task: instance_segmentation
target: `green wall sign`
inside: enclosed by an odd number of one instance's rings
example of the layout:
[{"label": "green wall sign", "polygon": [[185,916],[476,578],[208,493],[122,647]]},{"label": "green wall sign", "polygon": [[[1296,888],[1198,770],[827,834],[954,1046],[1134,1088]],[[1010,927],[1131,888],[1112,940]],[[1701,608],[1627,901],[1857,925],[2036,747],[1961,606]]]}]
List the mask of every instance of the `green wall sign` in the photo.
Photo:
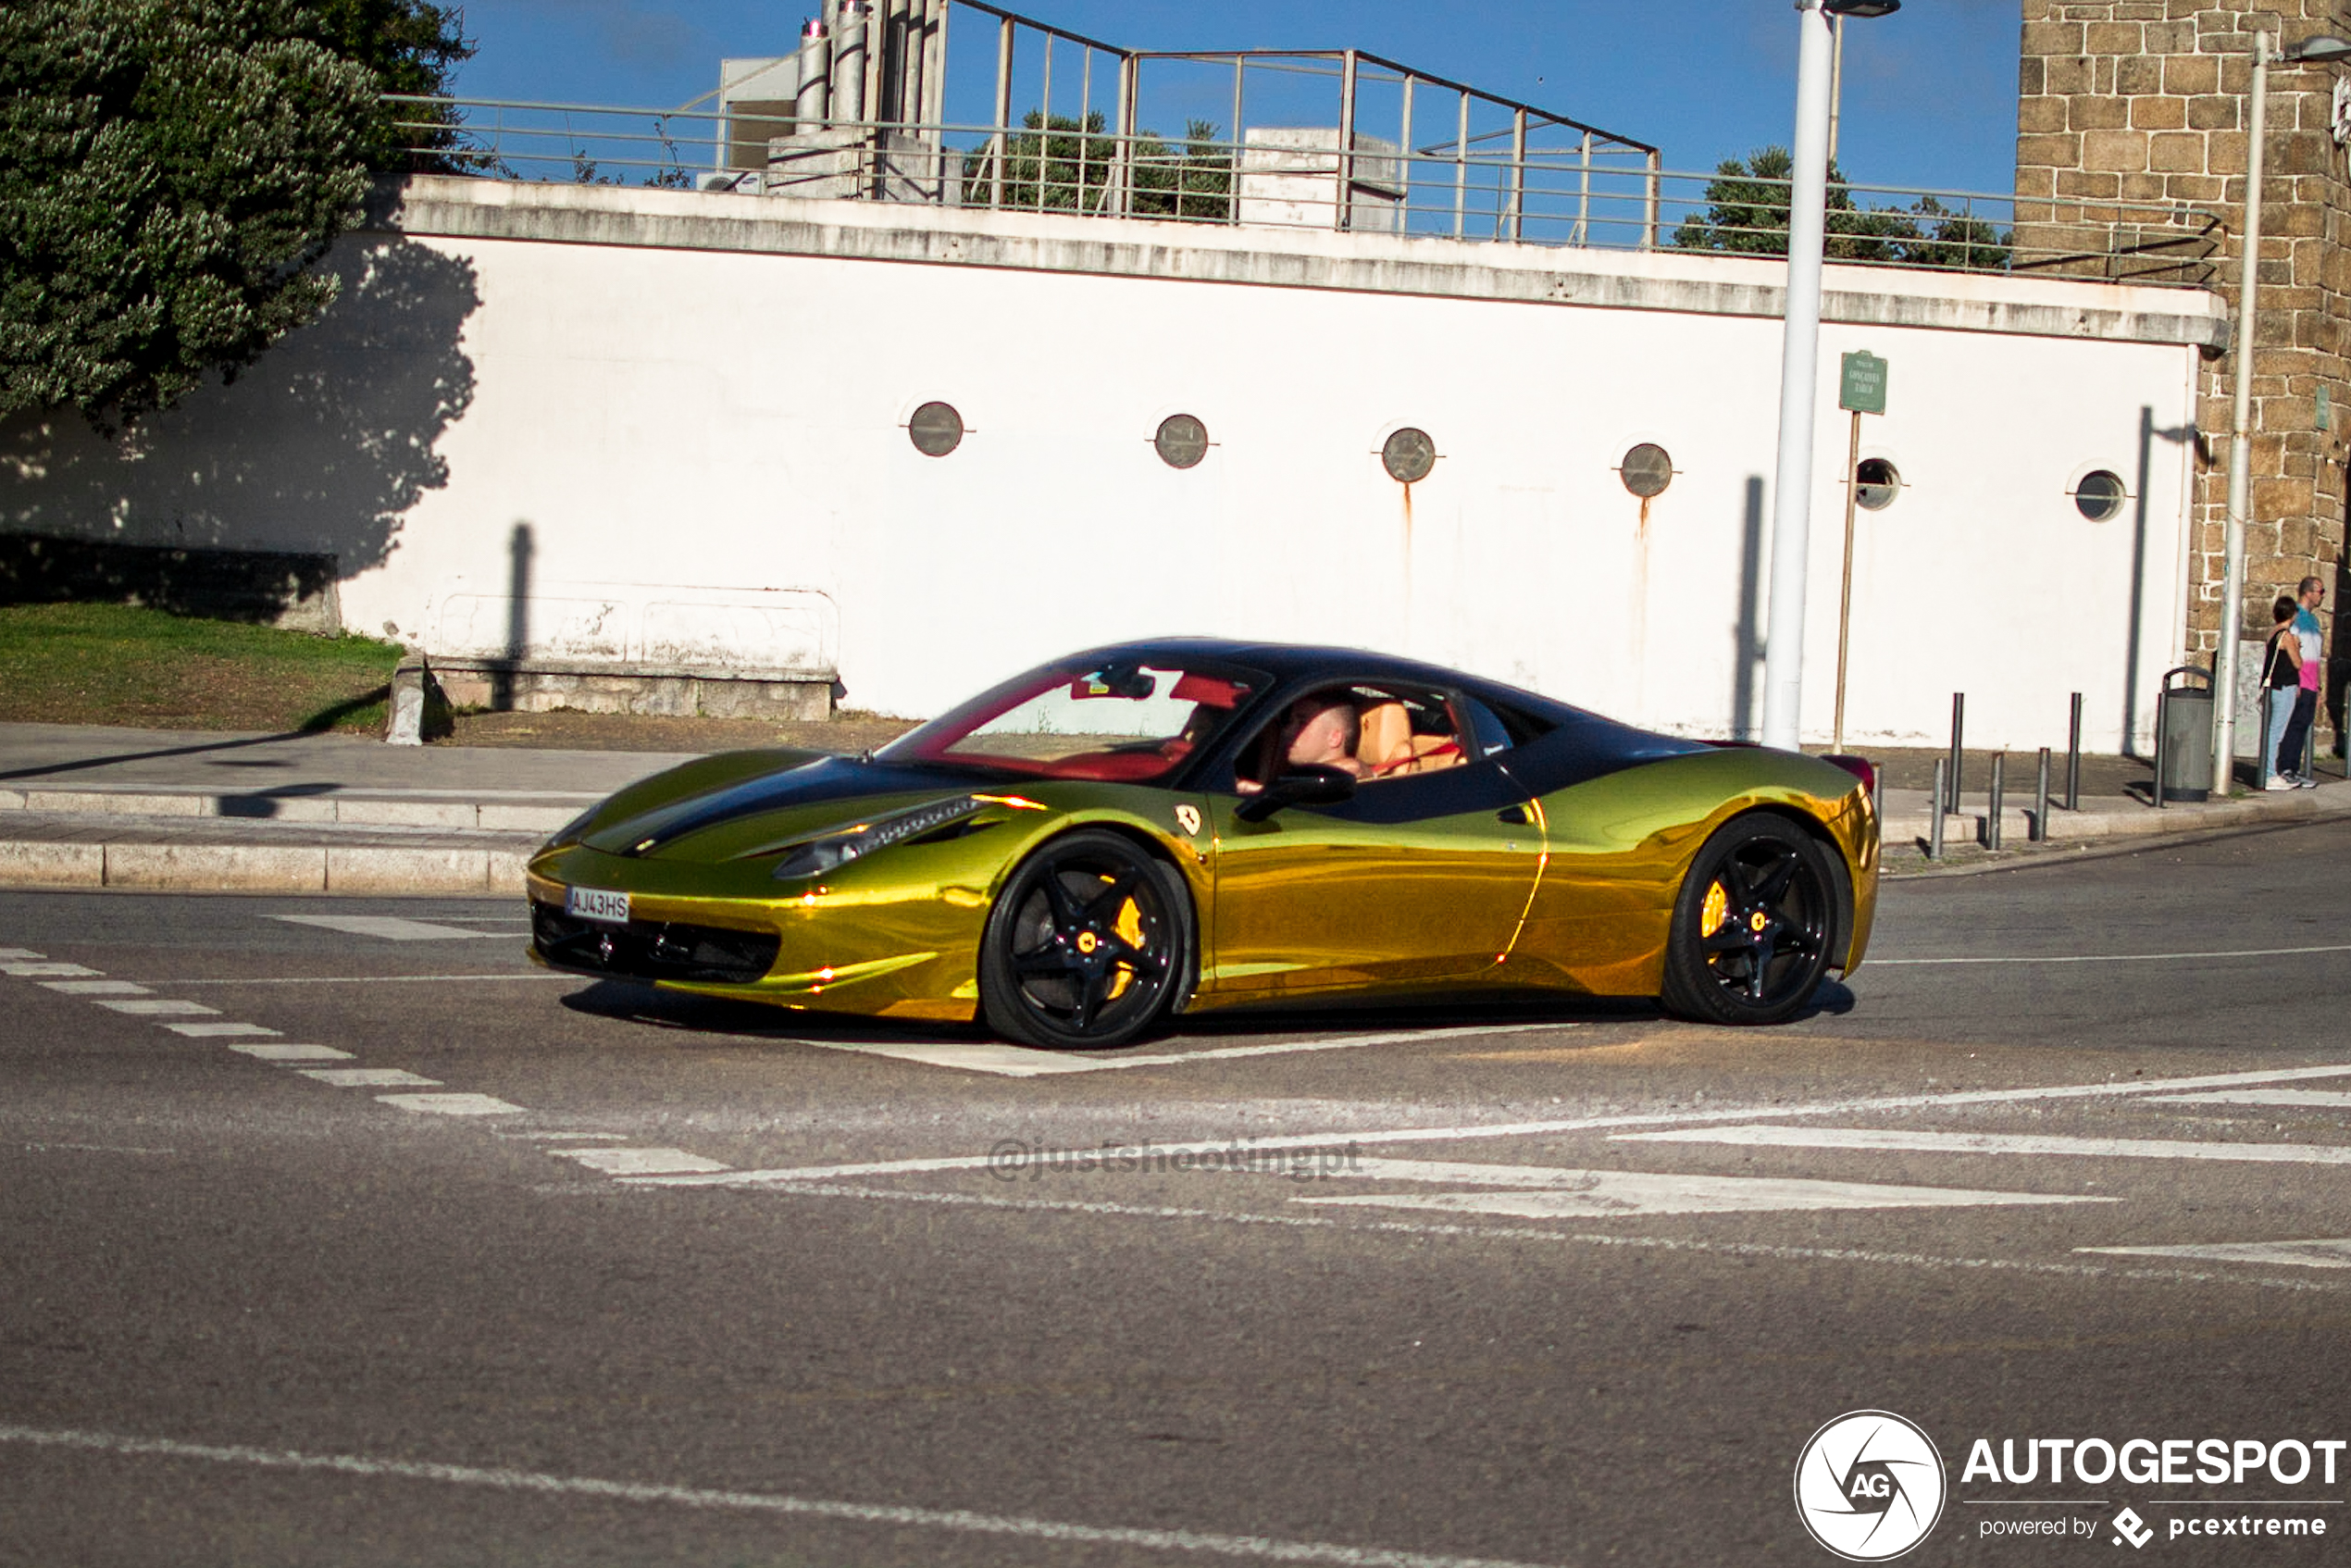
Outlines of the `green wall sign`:
[{"label": "green wall sign", "polygon": [[1887,362],[1865,351],[1843,355],[1839,407],[1850,411],[1878,415],[1885,413]]}]

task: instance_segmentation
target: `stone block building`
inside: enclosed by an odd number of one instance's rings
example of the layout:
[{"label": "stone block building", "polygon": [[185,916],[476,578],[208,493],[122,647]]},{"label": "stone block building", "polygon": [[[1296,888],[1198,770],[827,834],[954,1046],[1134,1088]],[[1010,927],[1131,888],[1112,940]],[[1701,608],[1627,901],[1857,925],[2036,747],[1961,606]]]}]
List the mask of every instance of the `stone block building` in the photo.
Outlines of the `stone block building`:
[{"label": "stone block building", "polygon": [[[2351,35],[2351,6],[2335,0],[2024,0],[2016,181],[2019,264],[2062,275],[2208,285],[2235,303],[2241,267],[2255,31],[2268,31],[2274,53],[2315,33]],[[2273,62],[2270,68],[2257,326],[2253,341],[2203,359],[2197,391],[2197,465],[2191,516],[2189,649],[2208,654],[2217,645],[2233,381],[2250,356],[2253,442],[2243,628],[2256,637],[2267,633],[2270,601],[2307,574],[2328,582],[2328,625],[2336,626],[2345,579],[2346,427],[2351,427],[2345,313],[2351,282],[2351,181],[2337,129],[2343,68]]]}]

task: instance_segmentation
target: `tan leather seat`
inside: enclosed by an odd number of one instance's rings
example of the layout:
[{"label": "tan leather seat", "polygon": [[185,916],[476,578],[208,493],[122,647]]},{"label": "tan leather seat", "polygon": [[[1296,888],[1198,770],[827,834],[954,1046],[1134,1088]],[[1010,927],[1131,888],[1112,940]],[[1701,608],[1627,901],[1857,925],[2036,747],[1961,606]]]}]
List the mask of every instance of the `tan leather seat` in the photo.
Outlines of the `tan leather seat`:
[{"label": "tan leather seat", "polygon": [[1402,777],[1460,765],[1466,760],[1458,743],[1449,736],[1414,735],[1409,713],[1401,703],[1391,702],[1375,704],[1363,710],[1356,758],[1372,778]]},{"label": "tan leather seat", "polygon": [[1358,762],[1375,777],[1400,770],[1415,757],[1409,713],[1400,703],[1387,702],[1368,706],[1362,711],[1356,756]]}]

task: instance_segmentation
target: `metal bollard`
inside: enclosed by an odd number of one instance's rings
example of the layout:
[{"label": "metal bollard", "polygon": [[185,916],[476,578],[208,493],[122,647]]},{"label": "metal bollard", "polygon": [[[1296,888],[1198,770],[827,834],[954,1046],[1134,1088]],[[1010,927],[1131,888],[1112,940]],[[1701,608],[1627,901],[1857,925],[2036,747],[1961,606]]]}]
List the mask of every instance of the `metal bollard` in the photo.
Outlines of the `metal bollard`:
[{"label": "metal bollard", "polygon": [[2049,806],[2051,753],[2048,747],[2039,748],[2034,809],[2031,824],[2030,840],[2036,842],[2046,841]]},{"label": "metal bollard", "polygon": [[2066,809],[2072,813],[2079,810],[2083,694],[2077,691],[2071,696],[2070,734],[2067,767]]},{"label": "metal bollard", "polygon": [[1943,856],[1946,806],[1947,761],[1938,757],[1936,761],[1931,811],[1930,839],[1927,858],[1939,861]]},{"label": "metal bollard", "polygon": [[1963,741],[1964,693],[1953,693],[1949,763],[1948,793],[1941,798],[1947,800],[1947,809],[1956,813],[1959,808],[1963,772]]},{"label": "metal bollard", "polygon": [[1989,793],[1989,807],[1984,838],[1985,848],[1997,852],[2002,847],[2002,818],[2004,807],[2004,772],[2005,752],[1997,752],[1992,757]]}]

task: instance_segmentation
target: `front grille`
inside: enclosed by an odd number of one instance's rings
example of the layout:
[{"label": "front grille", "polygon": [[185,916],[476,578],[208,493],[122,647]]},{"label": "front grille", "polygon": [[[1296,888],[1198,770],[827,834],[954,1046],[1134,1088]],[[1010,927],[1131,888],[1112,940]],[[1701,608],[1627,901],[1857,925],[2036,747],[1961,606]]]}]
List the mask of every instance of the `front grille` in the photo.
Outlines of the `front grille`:
[{"label": "front grille", "polygon": [[781,942],[778,935],[678,923],[633,921],[625,927],[578,919],[553,903],[532,903],[534,946],[539,955],[554,967],[593,975],[727,984],[751,984],[764,977],[774,964]]}]

